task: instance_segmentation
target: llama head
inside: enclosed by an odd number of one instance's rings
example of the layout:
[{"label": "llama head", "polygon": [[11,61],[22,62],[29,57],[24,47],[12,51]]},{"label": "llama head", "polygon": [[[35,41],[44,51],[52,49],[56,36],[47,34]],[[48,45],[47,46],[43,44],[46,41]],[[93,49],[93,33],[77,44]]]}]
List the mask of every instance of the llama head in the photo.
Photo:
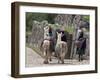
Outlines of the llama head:
[{"label": "llama head", "polygon": [[60,40],[61,42],[62,32],[57,32],[57,36],[58,40]]}]

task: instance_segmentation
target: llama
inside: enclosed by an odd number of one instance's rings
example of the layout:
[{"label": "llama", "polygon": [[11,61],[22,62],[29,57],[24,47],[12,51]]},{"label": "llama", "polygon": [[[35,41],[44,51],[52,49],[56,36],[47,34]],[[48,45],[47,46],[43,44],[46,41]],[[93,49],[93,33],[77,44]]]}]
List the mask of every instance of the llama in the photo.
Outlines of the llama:
[{"label": "llama", "polygon": [[51,41],[50,43],[49,31],[49,27],[47,25],[44,29],[44,39],[42,45],[44,55],[45,61],[44,59],[44,64],[48,64],[49,62],[48,63],[49,59],[51,62],[51,57],[52,51],[50,47]]},{"label": "llama", "polygon": [[62,33],[63,32],[58,33],[57,31],[57,41],[55,49],[56,56],[57,55],[58,62],[59,64],[61,60],[62,64],[64,64],[64,59],[65,55],[67,52],[68,51],[67,44],[65,41],[61,41]]}]

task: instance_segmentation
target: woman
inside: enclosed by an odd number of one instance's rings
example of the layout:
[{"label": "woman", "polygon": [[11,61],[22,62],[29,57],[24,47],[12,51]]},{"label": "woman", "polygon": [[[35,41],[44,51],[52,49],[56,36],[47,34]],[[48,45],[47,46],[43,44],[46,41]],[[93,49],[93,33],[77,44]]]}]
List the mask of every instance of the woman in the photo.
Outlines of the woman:
[{"label": "woman", "polygon": [[49,27],[49,39],[51,43],[50,42],[50,47],[53,53],[55,51],[54,44],[53,33],[53,31],[50,24]]},{"label": "woman", "polygon": [[79,36],[78,39],[77,54],[79,54],[79,61],[83,60],[82,56],[85,54],[86,44],[86,38],[84,37],[84,33],[82,28]]},{"label": "woman", "polygon": [[49,35],[51,41],[52,39],[52,35],[53,37],[52,30],[51,26],[50,25],[49,28]]}]

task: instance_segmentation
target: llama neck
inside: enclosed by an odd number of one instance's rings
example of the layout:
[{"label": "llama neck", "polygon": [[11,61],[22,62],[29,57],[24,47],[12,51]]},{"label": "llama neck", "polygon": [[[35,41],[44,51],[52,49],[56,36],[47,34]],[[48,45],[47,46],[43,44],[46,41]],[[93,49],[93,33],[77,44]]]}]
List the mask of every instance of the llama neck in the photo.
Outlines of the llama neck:
[{"label": "llama neck", "polygon": [[57,44],[61,42],[61,37],[58,37],[57,42]]}]

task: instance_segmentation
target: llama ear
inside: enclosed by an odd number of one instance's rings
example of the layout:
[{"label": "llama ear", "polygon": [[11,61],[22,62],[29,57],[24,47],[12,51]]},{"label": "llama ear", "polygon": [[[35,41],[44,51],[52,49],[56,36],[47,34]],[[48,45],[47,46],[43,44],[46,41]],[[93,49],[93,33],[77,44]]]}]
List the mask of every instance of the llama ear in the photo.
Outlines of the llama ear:
[{"label": "llama ear", "polygon": [[62,36],[62,31],[61,34]]},{"label": "llama ear", "polygon": [[57,34],[58,36],[58,31]]}]

